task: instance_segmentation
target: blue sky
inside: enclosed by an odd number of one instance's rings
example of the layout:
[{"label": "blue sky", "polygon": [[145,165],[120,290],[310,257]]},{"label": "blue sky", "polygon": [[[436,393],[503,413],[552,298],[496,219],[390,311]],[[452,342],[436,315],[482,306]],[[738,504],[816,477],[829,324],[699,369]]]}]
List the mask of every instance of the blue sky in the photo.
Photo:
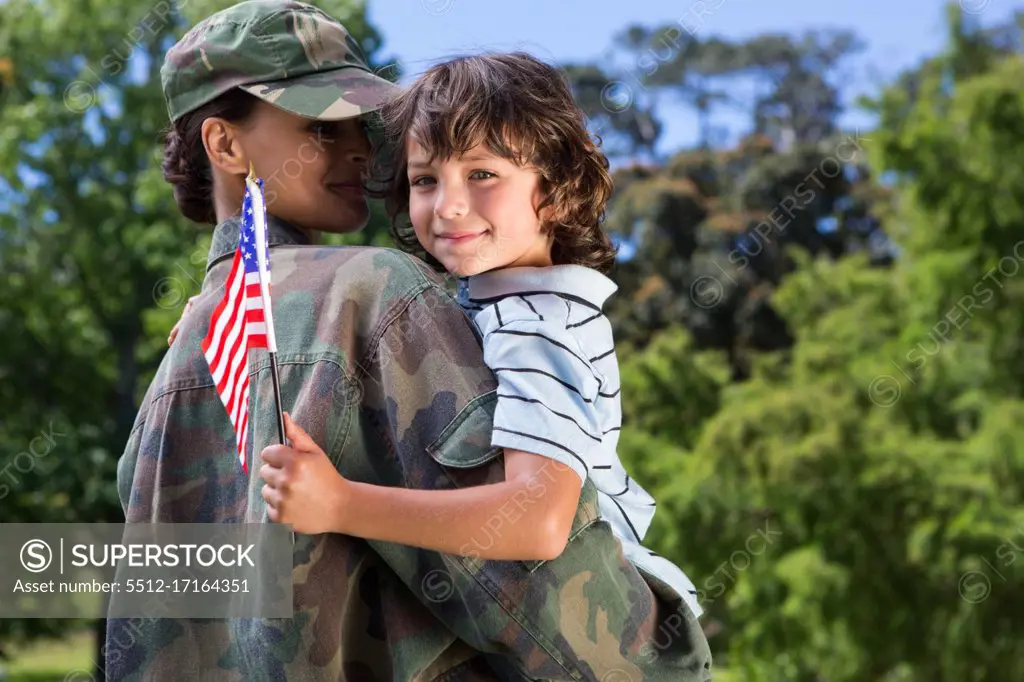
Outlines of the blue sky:
[{"label": "blue sky", "polygon": [[[523,49],[554,63],[600,59],[611,46],[614,33],[631,23],[655,26],[677,22],[702,36],[717,35],[735,40],[767,32],[801,33],[808,29],[839,28],[854,30],[868,47],[850,60],[841,76],[851,100],[859,93],[875,91],[902,70],[939,51],[945,41],[944,14],[945,0],[590,0],[517,0],[503,3],[477,0],[370,0],[369,15],[386,40],[382,56],[396,57],[406,74],[402,82],[444,57],[465,52]],[[667,124],[661,148],[672,149],[694,143],[697,121],[686,109],[672,107],[661,110]],[[959,0],[986,25],[1009,18],[1011,9],[1006,0]],[[871,123],[864,113],[851,112],[842,123],[851,126]]]}]

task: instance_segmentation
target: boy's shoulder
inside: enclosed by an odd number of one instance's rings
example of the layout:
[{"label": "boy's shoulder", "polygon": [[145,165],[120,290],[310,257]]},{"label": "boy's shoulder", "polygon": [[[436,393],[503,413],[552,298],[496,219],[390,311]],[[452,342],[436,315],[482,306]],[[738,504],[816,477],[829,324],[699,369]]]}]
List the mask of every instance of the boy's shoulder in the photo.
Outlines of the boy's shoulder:
[{"label": "boy's shoulder", "polygon": [[[569,345],[576,346],[578,342],[576,331],[571,319],[581,316],[574,310],[572,301],[556,294],[537,293],[531,294],[526,293],[498,297],[481,304],[468,304],[476,308],[467,310],[472,316],[486,343],[516,343],[518,336],[542,336],[565,343],[570,339],[574,341]],[[583,306],[577,305],[576,310],[581,310]]]}]

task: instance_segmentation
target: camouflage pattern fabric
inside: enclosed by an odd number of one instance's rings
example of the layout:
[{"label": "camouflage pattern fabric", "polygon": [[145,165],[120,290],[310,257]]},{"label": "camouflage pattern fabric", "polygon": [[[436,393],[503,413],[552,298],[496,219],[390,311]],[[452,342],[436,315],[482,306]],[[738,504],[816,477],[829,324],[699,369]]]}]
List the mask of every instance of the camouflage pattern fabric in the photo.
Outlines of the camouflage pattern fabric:
[{"label": "camouflage pattern fabric", "polygon": [[324,120],[339,120],[375,111],[385,101],[400,91],[398,87],[372,73],[358,43],[339,22],[318,8],[300,2],[273,0],[248,0],[208,17],[194,27],[168,51],[161,69],[161,82],[171,121],[238,87],[282,109],[302,116]]},{"label": "camouflage pattern fabric", "polygon": [[[561,556],[551,561],[483,561],[471,551],[458,556],[332,534],[295,536],[293,619],[109,621],[106,659],[109,680],[249,682],[431,680],[594,680],[602,682],[691,681],[710,679],[710,652],[699,625],[674,591],[639,573],[626,559],[608,524],[599,518],[595,488],[585,484],[568,545]],[[390,249],[312,247],[296,229],[273,218],[269,227],[275,319],[283,405],[332,458],[340,473],[354,481],[426,489],[449,489],[504,480],[502,452],[489,447],[497,384],[484,364],[478,333],[438,277],[417,259]],[[243,474],[236,457],[234,435],[200,349],[212,310],[222,296],[238,234],[236,219],[217,226],[202,291],[147,391],[118,470],[118,489],[128,522],[262,522],[266,518],[256,456],[278,436],[268,358],[261,350],[251,356],[250,475]],[[514,517],[523,500],[510,500],[508,518],[481,519],[480,547]]]}]

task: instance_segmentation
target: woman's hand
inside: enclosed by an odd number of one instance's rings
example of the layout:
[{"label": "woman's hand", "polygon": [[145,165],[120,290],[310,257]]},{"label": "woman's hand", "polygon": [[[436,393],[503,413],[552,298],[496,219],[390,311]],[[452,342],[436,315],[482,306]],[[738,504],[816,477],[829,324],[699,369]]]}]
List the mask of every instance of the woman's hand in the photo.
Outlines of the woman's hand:
[{"label": "woman's hand", "polygon": [[182,312],[181,316],[172,329],[168,337],[168,346],[172,345],[174,340],[178,334],[182,322],[192,306],[194,301],[199,296],[197,295],[189,298]]},{"label": "woman's hand", "polygon": [[343,525],[342,515],[346,512],[349,482],[341,476],[323,450],[285,413],[285,434],[291,445],[271,445],[260,453],[264,462],[260,469],[260,476],[265,482],[261,493],[268,506],[268,515],[271,521],[292,525],[295,531],[307,534],[334,532]]}]

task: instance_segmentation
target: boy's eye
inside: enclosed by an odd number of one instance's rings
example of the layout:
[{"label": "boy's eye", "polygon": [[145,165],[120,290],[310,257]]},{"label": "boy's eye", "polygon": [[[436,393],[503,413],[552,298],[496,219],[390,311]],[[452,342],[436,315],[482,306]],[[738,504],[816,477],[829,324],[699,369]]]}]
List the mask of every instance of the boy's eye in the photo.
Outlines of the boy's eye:
[{"label": "boy's eye", "polygon": [[420,176],[415,178],[410,182],[410,186],[422,186],[433,183],[433,178],[426,176]]},{"label": "boy's eye", "polygon": [[495,174],[489,171],[481,170],[477,170],[470,173],[470,178],[473,179],[485,180],[496,176]]}]

